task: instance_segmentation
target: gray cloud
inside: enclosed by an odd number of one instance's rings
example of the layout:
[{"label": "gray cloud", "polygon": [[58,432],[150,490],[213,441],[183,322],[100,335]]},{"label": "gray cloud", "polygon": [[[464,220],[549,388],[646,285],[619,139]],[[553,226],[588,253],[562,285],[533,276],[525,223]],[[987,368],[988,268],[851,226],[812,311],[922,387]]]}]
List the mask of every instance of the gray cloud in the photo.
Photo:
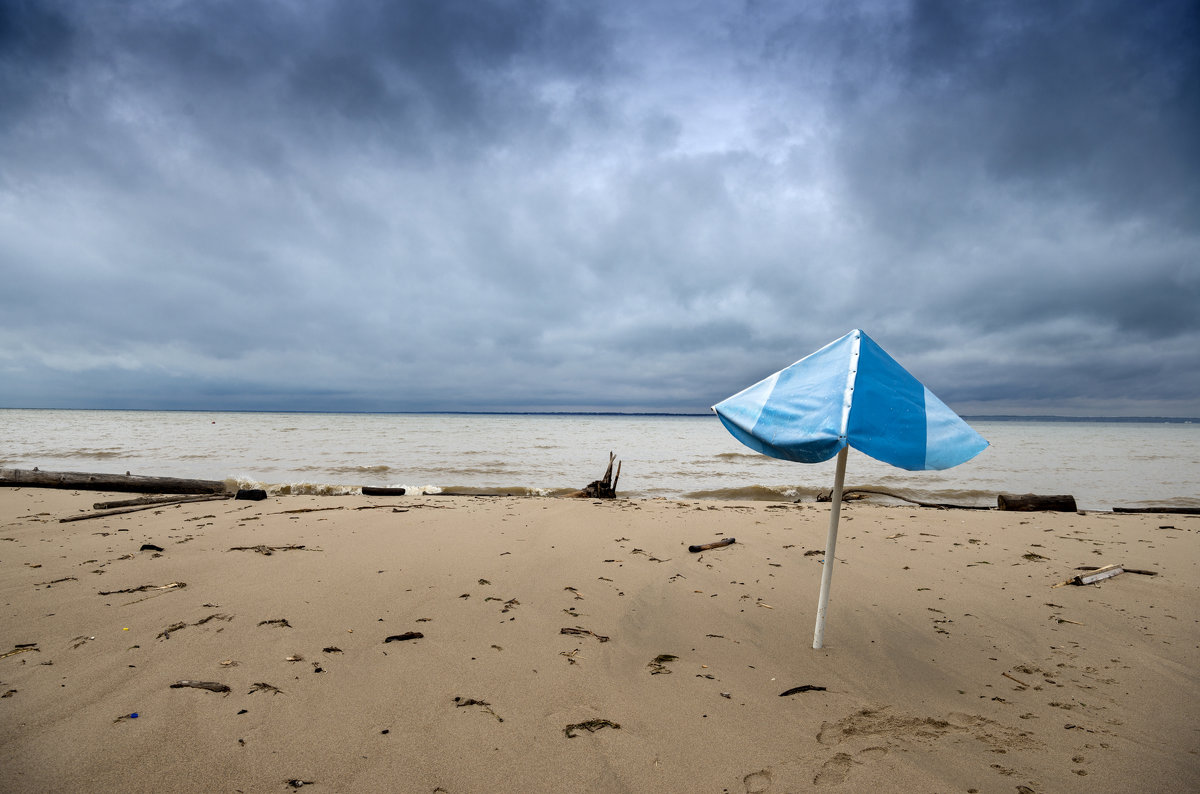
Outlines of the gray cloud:
[{"label": "gray cloud", "polygon": [[750,2],[741,7],[540,2],[296,3],[6,2],[0,14],[0,405],[381,410],[514,409],[698,410],[860,326],[950,403],[969,412],[1200,414],[1200,206],[1200,14],[1193,3],[811,3]]}]

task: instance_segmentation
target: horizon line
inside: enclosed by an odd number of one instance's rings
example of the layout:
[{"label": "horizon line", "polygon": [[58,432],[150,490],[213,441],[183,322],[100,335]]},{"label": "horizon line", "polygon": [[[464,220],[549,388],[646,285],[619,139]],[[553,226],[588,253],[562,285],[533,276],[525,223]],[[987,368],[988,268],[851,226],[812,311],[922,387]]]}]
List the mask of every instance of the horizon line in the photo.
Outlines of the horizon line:
[{"label": "horizon line", "polygon": [[[525,410],[414,410],[399,411],[365,410],[271,409],[151,408],[40,408],[1,406],[0,410],[67,411],[117,411],[183,413],[244,413],[379,415],[542,416],[617,416],[664,417],[711,417],[713,412],[667,411],[595,411],[573,410],[549,411]],[[1133,416],[1034,414],[960,414],[961,418],[968,421],[1029,421],[1064,422],[1200,423],[1200,417],[1186,417],[1142,415]]]}]

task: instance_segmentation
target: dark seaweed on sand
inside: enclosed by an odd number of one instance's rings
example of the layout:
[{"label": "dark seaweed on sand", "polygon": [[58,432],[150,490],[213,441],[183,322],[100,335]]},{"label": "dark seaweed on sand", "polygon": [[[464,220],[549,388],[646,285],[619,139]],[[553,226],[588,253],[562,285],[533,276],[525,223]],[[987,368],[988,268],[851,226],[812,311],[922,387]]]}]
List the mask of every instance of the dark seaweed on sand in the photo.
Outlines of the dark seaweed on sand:
[{"label": "dark seaweed on sand", "polygon": [[472,706],[478,706],[484,711],[492,715],[500,722],[504,722],[503,718],[498,715],[491,707],[489,702],[471,698],[462,698],[460,695],[453,698],[457,708]]},{"label": "dark seaweed on sand", "polygon": [[653,659],[648,665],[651,671],[651,675],[666,674],[673,672],[664,665],[677,660],[677,656],[670,654],[660,654]]},{"label": "dark seaweed on sand", "polygon": [[231,547],[228,551],[240,551],[245,550],[257,552],[266,556],[270,556],[276,551],[299,550],[306,550],[304,545],[291,545],[269,546],[260,544],[255,546],[249,546]]},{"label": "dark seaweed on sand", "polygon": [[568,739],[576,737],[575,730],[584,730],[593,733],[604,727],[610,727],[614,729],[620,729],[621,725],[606,719],[592,719],[584,722],[567,725],[564,729],[564,734]]},{"label": "dark seaweed on sand", "polygon": [[579,635],[595,637],[600,643],[608,642],[610,637],[604,635],[600,635],[593,631],[580,627],[565,627],[560,629],[560,634],[569,635]]},{"label": "dark seaweed on sand", "polygon": [[423,638],[425,636],[420,632],[413,631],[402,634],[388,636],[384,642],[387,643]]}]

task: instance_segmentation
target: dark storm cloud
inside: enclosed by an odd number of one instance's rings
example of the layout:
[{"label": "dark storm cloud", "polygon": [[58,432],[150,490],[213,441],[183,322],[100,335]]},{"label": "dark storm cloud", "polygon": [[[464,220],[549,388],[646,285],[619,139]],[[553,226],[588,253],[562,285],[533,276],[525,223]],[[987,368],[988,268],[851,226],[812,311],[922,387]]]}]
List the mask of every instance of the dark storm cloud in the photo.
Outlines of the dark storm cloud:
[{"label": "dark storm cloud", "polygon": [[1200,414],[1200,195],[1200,11],[1194,3],[750,2],[746,4],[514,2],[4,2],[0,16],[0,404],[393,410],[542,408],[698,410],[860,326],[954,406],[972,412]]}]

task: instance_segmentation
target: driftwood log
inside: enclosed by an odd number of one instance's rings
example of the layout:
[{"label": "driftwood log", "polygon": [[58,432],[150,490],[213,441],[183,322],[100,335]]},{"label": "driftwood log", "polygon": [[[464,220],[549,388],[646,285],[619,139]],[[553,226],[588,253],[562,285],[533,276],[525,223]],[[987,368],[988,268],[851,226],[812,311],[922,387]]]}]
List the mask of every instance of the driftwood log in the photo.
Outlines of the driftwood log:
[{"label": "driftwood log", "polygon": [[1117,513],[1148,513],[1194,515],[1200,515],[1200,508],[1186,507],[1173,507],[1161,506],[1159,507],[1138,508],[1128,507],[1116,507],[1112,508],[1112,512]]},{"label": "driftwood log", "polygon": [[388,487],[362,486],[362,494],[374,496],[402,496],[406,494],[406,489],[402,487],[398,487],[394,488]]},{"label": "driftwood log", "polygon": [[100,510],[91,513],[87,513],[60,518],[59,522],[64,523],[135,512],[149,510],[158,509],[199,501],[209,501],[230,499],[228,494],[222,495],[212,495],[203,497],[179,499],[168,502],[154,503]]},{"label": "driftwood log", "polygon": [[1028,512],[1039,511],[1072,512],[1078,511],[1073,495],[1000,494],[997,497],[999,510]]},{"label": "driftwood log", "polygon": [[620,476],[621,462],[617,462],[617,469],[615,477],[613,473],[614,453],[610,451],[610,457],[607,469],[603,479],[594,481],[581,490],[571,494],[571,498],[594,498],[611,499],[615,498],[617,482]]},{"label": "driftwood log", "polygon": [[174,494],[213,494],[226,492],[225,482],[217,481],[132,475],[74,472],[56,472],[34,470],[0,469],[0,486],[19,487],[39,487],[120,492]]},{"label": "driftwood log", "polygon": [[94,503],[93,509],[102,510],[143,505],[167,505],[229,499],[229,494],[208,494],[204,495],[197,495],[179,496],[175,495],[159,496],[144,496],[129,499]]}]

